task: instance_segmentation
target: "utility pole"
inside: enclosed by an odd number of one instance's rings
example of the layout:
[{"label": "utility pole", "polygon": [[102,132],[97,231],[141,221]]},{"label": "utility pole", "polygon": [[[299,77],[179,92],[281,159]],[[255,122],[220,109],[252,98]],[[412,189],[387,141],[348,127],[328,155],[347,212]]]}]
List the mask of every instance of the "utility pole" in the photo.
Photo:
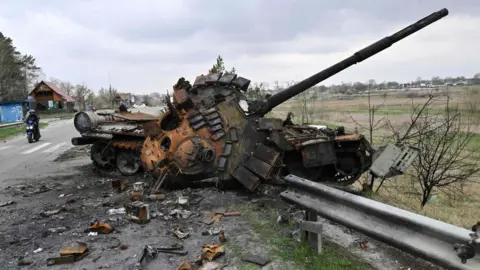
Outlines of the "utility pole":
[{"label": "utility pole", "polygon": [[114,99],[112,95],[111,79],[110,72],[110,71],[108,72],[109,78],[109,96],[111,104],[111,109],[113,109],[114,105]]}]

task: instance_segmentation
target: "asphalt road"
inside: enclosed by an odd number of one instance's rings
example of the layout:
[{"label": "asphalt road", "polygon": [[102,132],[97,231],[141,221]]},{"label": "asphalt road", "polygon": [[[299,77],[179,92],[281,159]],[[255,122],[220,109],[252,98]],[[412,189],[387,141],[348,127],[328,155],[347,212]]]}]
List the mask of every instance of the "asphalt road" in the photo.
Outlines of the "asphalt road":
[{"label": "asphalt road", "polygon": [[[42,136],[38,142],[28,143],[25,133],[6,141],[0,141],[0,187],[8,185],[14,184],[16,179],[27,178],[33,178],[48,175],[61,175],[63,172],[68,174],[68,167],[73,164],[58,162],[53,161],[61,154],[74,146],[71,143],[71,138],[81,135],[74,129],[73,119],[61,120],[50,122],[48,127],[40,131]],[[161,107],[149,107],[136,109],[130,108],[132,112],[140,111],[146,113],[157,115],[160,111]],[[84,160],[77,162],[90,162]]]},{"label": "asphalt road", "polygon": [[72,119],[67,120],[62,120],[51,122],[47,128],[41,130],[42,136],[38,142],[28,143],[27,139],[25,134],[20,135],[6,141],[0,142],[0,185],[10,180],[21,177],[38,176],[48,171],[55,171],[53,160],[60,154],[72,147],[71,138],[80,134],[75,130]]}]

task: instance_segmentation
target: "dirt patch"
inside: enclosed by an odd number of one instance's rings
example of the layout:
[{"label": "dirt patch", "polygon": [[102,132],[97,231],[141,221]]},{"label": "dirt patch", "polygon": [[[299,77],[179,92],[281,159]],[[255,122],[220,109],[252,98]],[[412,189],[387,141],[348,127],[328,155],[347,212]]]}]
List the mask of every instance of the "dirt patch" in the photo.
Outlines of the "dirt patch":
[{"label": "dirt patch", "polygon": [[57,157],[54,161],[55,162],[62,162],[75,159],[81,157],[90,156],[90,153],[91,145],[85,145],[81,146],[78,146],[74,147],[68,151],[66,151]]}]

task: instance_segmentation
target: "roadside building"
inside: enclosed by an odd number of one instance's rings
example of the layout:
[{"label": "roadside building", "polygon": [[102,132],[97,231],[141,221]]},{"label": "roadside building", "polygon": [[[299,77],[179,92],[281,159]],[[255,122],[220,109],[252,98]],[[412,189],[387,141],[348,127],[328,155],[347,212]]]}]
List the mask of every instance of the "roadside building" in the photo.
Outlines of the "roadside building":
[{"label": "roadside building", "polygon": [[58,112],[73,112],[75,104],[75,99],[67,94],[53,83],[44,81],[42,81],[29,93],[29,99],[34,100],[36,104],[35,109],[39,111],[47,111],[51,113]]}]

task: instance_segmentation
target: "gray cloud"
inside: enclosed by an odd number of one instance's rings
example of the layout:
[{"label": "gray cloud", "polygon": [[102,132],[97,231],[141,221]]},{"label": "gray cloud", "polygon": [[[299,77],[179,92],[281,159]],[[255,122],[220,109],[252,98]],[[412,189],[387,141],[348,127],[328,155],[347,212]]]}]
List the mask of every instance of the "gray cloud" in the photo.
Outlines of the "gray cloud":
[{"label": "gray cloud", "polygon": [[[5,33],[12,36],[21,48],[27,48],[50,72],[66,74],[82,73],[85,79],[97,80],[96,75],[89,75],[89,70],[75,70],[76,63],[83,63],[87,66],[98,64],[105,69],[113,67],[124,70],[125,75],[133,65],[139,70],[148,66],[175,66],[178,70],[172,69],[171,74],[199,73],[203,71],[185,71],[183,67],[210,65],[218,54],[235,61],[246,70],[251,66],[248,61],[261,63],[261,68],[251,67],[252,73],[260,77],[262,70],[273,70],[275,65],[280,69],[291,66],[288,61],[301,62],[292,56],[286,60],[285,55],[305,55],[306,59],[318,59],[322,56],[336,54],[345,56],[367,44],[358,44],[378,39],[431,13],[445,7],[450,10],[450,17],[469,15],[477,19],[480,9],[480,2],[476,0],[455,1],[451,0],[362,0],[329,1],[325,0],[248,0],[240,1],[202,0],[171,1],[55,0],[44,1],[25,0],[17,2],[0,1],[0,21],[10,26]],[[51,14],[60,18],[49,25],[43,26],[45,18],[29,22],[25,27],[21,27],[34,14]],[[430,35],[418,35],[417,42],[423,38],[445,40],[445,33],[440,31],[434,33],[430,31]],[[408,63],[388,68],[391,73],[409,73]],[[434,68],[438,74],[442,73],[443,64],[433,64],[427,68]],[[406,54],[405,59],[419,52],[403,50]],[[328,58],[329,63],[342,59]],[[361,65],[367,70],[369,64]],[[39,42],[39,37],[48,40]],[[454,70],[464,70],[458,66]],[[381,53],[386,60],[388,55]],[[458,53],[465,49],[459,48]]]}]

